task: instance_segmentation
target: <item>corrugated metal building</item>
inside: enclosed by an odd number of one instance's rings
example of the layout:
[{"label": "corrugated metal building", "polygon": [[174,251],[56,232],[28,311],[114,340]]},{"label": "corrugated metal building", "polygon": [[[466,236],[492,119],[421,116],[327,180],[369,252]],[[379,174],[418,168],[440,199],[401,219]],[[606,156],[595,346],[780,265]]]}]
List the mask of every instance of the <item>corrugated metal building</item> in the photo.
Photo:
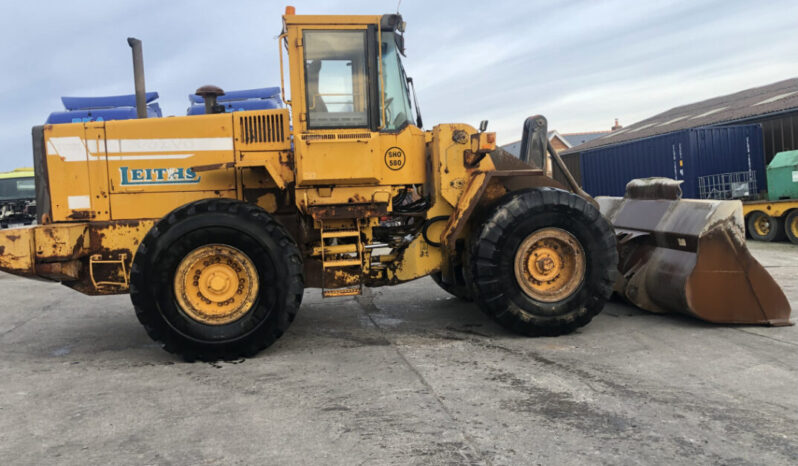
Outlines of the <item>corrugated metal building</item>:
[{"label": "corrugated metal building", "polygon": [[[628,180],[655,176],[666,177],[683,181],[681,187],[685,198],[715,197],[722,194],[705,189],[708,183],[699,183],[699,179],[721,173],[743,173],[745,183],[752,182],[748,190],[749,194],[765,184],[766,173],[762,153],[762,131],[760,125],[742,125],[683,130],[618,145],[594,149],[581,154],[581,172],[583,189],[593,195],[623,196]],[[720,186],[712,186],[715,191]]]},{"label": "corrugated metal building", "polygon": [[[564,151],[563,159],[578,181],[583,182],[585,169],[582,163],[584,157],[600,149],[606,154],[614,150],[621,150],[624,145],[651,138],[690,129],[748,124],[757,124],[762,126],[762,150],[763,164],[769,163],[775,154],[782,151],[798,149],[798,77],[768,85],[739,92],[675,108],[623,128],[601,137]],[[555,168],[554,175],[558,179],[563,177]],[[672,154],[664,154],[660,156],[670,159]]]}]

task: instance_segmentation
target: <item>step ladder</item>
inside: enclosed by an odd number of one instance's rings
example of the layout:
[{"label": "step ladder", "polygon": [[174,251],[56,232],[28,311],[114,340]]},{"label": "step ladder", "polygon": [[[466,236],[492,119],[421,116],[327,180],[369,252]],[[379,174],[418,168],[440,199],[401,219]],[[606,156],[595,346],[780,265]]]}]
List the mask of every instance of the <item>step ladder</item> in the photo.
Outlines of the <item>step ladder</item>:
[{"label": "step ladder", "polygon": [[[322,285],[322,294],[324,298],[331,297],[354,296],[362,294],[363,274],[363,246],[361,238],[360,224],[359,220],[355,220],[355,227],[351,229],[333,229],[325,230],[322,220],[320,229],[321,241]],[[350,286],[339,288],[327,288],[326,279],[327,274],[337,269],[353,269],[357,267],[358,282]],[[341,244],[327,245],[327,239],[355,240],[352,242]]]}]

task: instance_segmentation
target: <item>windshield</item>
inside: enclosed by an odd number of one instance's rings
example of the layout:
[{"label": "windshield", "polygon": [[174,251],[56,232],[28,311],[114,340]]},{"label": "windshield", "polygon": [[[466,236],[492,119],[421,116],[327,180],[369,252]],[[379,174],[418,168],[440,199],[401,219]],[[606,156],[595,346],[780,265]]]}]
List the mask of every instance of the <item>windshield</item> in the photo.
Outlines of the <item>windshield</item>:
[{"label": "windshield", "polygon": [[30,177],[26,178],[22,178],[0,179],[0,199],[5,201],[9,200],[30,199],[35,198],[35,187],[34,178]]},{"label": "windshield", "polygon": [[396,45],[393,32],[382,32],[382,64],[384,91],[385,111],[383,117],[383,126],[385,130],[398,130],[407,124],[412,123],[411,107],[406,77]]}]

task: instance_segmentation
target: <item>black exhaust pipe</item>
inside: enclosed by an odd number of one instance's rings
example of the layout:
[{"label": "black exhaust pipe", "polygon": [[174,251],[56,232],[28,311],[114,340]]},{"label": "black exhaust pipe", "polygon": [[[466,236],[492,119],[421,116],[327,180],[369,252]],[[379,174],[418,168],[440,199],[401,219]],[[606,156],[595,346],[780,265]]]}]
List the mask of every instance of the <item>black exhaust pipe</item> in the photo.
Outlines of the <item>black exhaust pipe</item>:
[{"label": "black exhaust pipe", "polygon": [[137,114],[137,118],[147,118],[146,91],[144,72],[142,44],[141,40],[134,38],[128,38],[127,41],[132,50],[135,91]]}]

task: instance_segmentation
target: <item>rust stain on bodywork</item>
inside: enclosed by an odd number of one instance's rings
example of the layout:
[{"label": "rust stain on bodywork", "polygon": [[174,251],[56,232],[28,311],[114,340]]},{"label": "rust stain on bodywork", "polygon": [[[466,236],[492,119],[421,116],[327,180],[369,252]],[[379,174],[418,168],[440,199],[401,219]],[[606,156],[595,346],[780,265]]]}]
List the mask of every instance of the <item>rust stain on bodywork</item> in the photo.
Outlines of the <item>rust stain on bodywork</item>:
[{"label": "rust stain on bodywork", "polygon": [[72,213],[65,218],[67,218],[71,220],[87,220],[91,218],[93,214],[89,211],[72,211]]},{"label": "rust stain on bodywork", "polygon": [[127,293],[130,267],[140,242],[154,224],[156,220],[127,220],[84,223],[60,223],[0,232],[0,270],[23,276],[37,276],[61,282],[69,287],[86,294],[97,295]]},{"label": "rust stain on bodywork", "polygon": [[388,214],[388,203],[370,203],[368,204],[339,204],[324,206],[309,207],[309,211],[314,220],[335,219],[346,219],[359,218],[378,217]]}]

